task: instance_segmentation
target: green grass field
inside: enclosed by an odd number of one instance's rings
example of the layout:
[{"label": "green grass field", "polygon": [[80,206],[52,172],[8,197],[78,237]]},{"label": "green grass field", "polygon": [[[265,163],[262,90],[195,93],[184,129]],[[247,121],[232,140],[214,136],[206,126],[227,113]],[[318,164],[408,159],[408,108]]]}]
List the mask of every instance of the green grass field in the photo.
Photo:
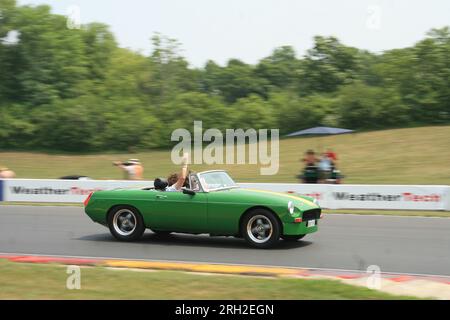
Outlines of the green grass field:
[{"label": "green grass field", "polygon": [[66,283],[68,276],[65,266],[47,265],[23,264],[0,261],[0,299],[132,299],[179,299],[183,300],[198,299],[229,299],[233,300],[246,299],[390,299],[407,299],[412,297],[395,296],[357,286],[353,286],[330,280],[310,280],[287,278],[264,278],[237,276],[207,275],[167,271],[138,271],[85,267],[81,269],[81,290],[66,290]]},{"label": "green grass field", "polygon": [[[345,183],[378,184],[450,184],[450,126],[433,126],[357,133],[347,135],[289,139],[280,140],[280,169],[278,174],[273,176],[261,176],[257,165],[193,165],[192,169],[196,171],[221,168],[227,169],[238,182],[297,182],[295,177],[303,166],[299,161],[305,151],[311,148],[317,150],[332,147],[339,155],[339,167],[346,176]],[[94,154],[84,155],[52,154],[21,152],[0,152],[0,166],[7,166],[16,172],[18,178],[55,178],[70,174],[82,174],[97,179],[122,179],[122,173],[110,163],[114,160],[125,160],[129,158],[140,158],[145,167],[144,177],[149,180],[161,176],[166,176],[171,172],[179,170],[178,166],[173,165],[170,159],[170,150],[165,151],[154,151],[132,154]]]}]

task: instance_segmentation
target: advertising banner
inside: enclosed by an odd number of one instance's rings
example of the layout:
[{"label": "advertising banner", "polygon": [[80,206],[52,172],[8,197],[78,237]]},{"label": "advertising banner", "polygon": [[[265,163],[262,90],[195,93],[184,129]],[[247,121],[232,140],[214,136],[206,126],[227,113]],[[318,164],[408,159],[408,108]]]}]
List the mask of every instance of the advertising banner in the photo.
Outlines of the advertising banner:
[{"label": "advertising banner", "polygon": [[20,202],[59,202],[76,203],[83,202],[90,192],[100,190],[109,190],[119,188],[140,188],[153,186],[153,182],[145,181],[129,181],[107,180],[38,180],[13,179],[9,180],[3,180],[3,201]]},{"label": "advertising banner", "polygon": [[365,186],[361,185],[357,186],[346,185],[342,185],[338,187],[334,187],[328,195],[330,199],[330,208],[347,208],[370,209],[382,208],[383,209],[420,210],[445,210],[447,201],[448,191],[448,187],[442,186]]},{"label": "advertising banner", "polygon": [[322,207],[332,209],[374,209],[397,210],[450,210],[449,200],[450,194],[450,186],[408,185],[336,185],[314,184],[264,184],[248,183],[239,185],[243,187],[281,192],[291,192],[316,198]]},{"label": "advertising banner", "polygon": [[[450,186],[410,185],[342,185],[308,184],[258,183],[240,183],[239,186],[243,188],[265,190],[279,192],[284,192],[309,196],[317,199],[323,208],[334,209],[370,209],[393,210],[450,210]],[[153,181],[88,180],[62,180],[13,179],[9,180],[0,180],[0,201],[23,202],[57,202],[78,203],[83,202],[90,192],[100,190],[109,190],[119,188],[141,188],[153,186]]]}]

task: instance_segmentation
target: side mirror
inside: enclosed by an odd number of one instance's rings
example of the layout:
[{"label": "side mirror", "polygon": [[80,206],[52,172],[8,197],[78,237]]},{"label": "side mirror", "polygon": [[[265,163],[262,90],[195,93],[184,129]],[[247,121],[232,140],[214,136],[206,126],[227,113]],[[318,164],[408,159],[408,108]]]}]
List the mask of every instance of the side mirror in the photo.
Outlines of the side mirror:
[{"label": "side mirror", "polygon": [[197,193],[196,192],[190,189],[184,188],[182,190],[183,194],[187,194],[193,196]]}]

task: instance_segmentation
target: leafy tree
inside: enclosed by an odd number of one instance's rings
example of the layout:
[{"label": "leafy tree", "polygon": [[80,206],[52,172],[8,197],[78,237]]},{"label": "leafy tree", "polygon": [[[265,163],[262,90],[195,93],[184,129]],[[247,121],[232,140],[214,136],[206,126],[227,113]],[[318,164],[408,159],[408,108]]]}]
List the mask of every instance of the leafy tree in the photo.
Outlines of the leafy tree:
[{"label": "leafy tree", "polygon": [[153,47],[153,51],[150,57],[150,64],[152,71],[147,88],[151,98],[154,103],[160,106],[164,103],[174,98],[179,93],[189,91],[196,91],[200,90],[197,72],[188,68],[188,63],[181,55],[181,44],[176,40],[157,33],[152,37]]},{"label": "leafy tree", "polygon": [[220,67],[212,62],[208,62],[205,68],[206,69],[205,76],[203,80],[203,87],[208,89],[210,94],[218,94],[222,96],[227,103],[231,104],[241,98],[247,97],[252,94],[257,94],[266,97],[267,94],[266,89],[268,82],[264,79],[257,77],[253,67],[237,59],[231,59],[228,63],[226,67]]},{"label": "leafy tree", "polygon": [[317,95],[312,95],[307,97],[301,98],[291,93],[281,92],[272,94],[269,100],[269,102],[276,111],[277,121],[282,134],[287,134],[292,132],[310,127],[319,125],[327,114],[332,115],[332,105],[333,99]]},{"label": "leafy tree", "polygon": [[342,45],[335,37],[328,37],[316,36],[314,47],[308,51],[303,63],[302,73],[300,79],[300,86],[301,94],[305,95],[316,92],[333,92],[337,90],[339,86],[349,82],[356,77],[357,72],[359,68],[358,61],[358,50],[354,48]]},{"label": "leafy tree", "polygon": [[24,149],[32,147],[31,142],[36,129],[36,125],[30,122],[25,111],[23,106],[16,104],[10,104],[6,105],[0,106],[0,147],[7,148],[11,148]]},{"label": "leafy tree", "polygon": [[411,105],[414,118],[422,122],[429,123],[441,123],[450,120],[450,29],[446,27],[441,29],[433,29],[428,34],[428,38],[418,43],[414,48],[415,62],[411,69],[413,72],[414,83],[409,89],[410,91],[405,96],[407,102]]},{"label": "leafy tree", "polygon": [[368,86],[360,82],[350,85],[342,87],[339,93],[337,103],[337,108],[339,108],[340,122],[342,126],[353,128],[372,128],[395,127],[399,127],[407,125],[410,121],[409,114],[409,108],[405,105],[397,92],[393,89],[387,89]]},{"label": "leafy tree", "polygon": [[170,133],[177,128],[192,129],[194,120],[202,120],[204,128],[217,128],[223,131],[228,128],[280,128],[282,134],[317,125],[341,126],[365,129],[407,126],[413,124],[450,123],[450,27],[431,30],[424,39],[411,47],[376,54],[346,46],[333,37],[315,37],[313,46],[303,58],[297,58],[294,49],[288,45],[277,48],[254,66],[233,58],[223,67],[209,60],[203,68],[191,68],[182,54],[181,44],[176,40],[157,33],[152,38],[153,50],[150,56],[120,48],[108,26],[100,23],[91,23],[74,30],[67,28],[65,17],[51,13],[49,6],[19,6],[15,0],[0,0],[0,148],[34,149],[39,148],[69,151],[89,151],[141,149],[171,146]]},{"label": "leafy tree", "polygon": [[296,57],[295,50],[290,46],[284,46],[278,48],[273,51],[272,55],[260,61],[256,68],[256,75],[267,80],[272,87],[286,89],[291,89],[297,85],[296,83],[300,73],[301,63]]},{"label": "leafy tree", "polygon": [[89,71],[89,79],[98,79],[103,80],[108,68],[111,64],[111,60],[113,52],[117,48],[117,44],[113,34],[109,30],[109,26],[99,23],[92,23],[85,26],[80,34],[84,43],[84,49],[87,67]]},{"label": "leafy tree", "polygon": [[250,129],[248,128],[259,129],[271,129],[277,126],[274,112],[269,103],[259,96],[254,94],[248,97],[239,99],[232,107],[234,111],[233,113],[234,115],[233,123],[235,128]]},{"label": "leafy tree", "polygon": [[211,128],[215,128],[223,130],[232,125],[233,117],[233,110],[223,104],[220,98],[210,96],[203,93],[190,92],[179,94],[173,101],[167,102],[164,106],[156,111],[156,115],[161,121],[163,127],[161,131],[163,138],[161,142],[164,146],[171,145],[170,138],[172,130],[180,128],[184,128],[192,132],[194,121],[202,121],[204,129]]}]

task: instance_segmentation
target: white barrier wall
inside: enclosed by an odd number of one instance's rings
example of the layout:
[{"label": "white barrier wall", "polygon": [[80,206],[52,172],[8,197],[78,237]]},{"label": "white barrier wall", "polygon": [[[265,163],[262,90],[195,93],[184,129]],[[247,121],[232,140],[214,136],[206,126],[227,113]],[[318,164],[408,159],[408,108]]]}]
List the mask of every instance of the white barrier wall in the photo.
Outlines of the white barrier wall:
[{"label": "white barrier wall", "polygon": [[336,209],[369,209],[414,210],[446,210],[450,211],[450,186],[406,185],[335,185],[313,184],[259,184],[248,183],[239,185],[242,187],[282,192],[290,192],[313,197],[317,199],[323,208]]},{"label": "white barrier wall", "polygon": [[10,180],[3,180],[3,201],[20,202],[59,202],[74,203],[83,202],[91,191],[108,190],[119,188],[140,188],[153,186],[153,182],[145,181],[129,181],[107,180],[40,180],[12,179]]},{"label": "white barrier wall", "polygon": [[[323,208],[336,209],[382,209],[405,210],[450,210],[450,186],[404,185],[340,185],[306,184],[256,183],[240,183],[241,187],[245,188],[294,193],[311,196],[317,199]],[[62,180],[12,179],[10,180],[0,180],[0,201],[23,202],[67,202],[72,203],[83,202],[88,194],[92,191],[101,190],[108,190],[118,188],[140,188],[154,186],[152,181],[85,180]]]}]

